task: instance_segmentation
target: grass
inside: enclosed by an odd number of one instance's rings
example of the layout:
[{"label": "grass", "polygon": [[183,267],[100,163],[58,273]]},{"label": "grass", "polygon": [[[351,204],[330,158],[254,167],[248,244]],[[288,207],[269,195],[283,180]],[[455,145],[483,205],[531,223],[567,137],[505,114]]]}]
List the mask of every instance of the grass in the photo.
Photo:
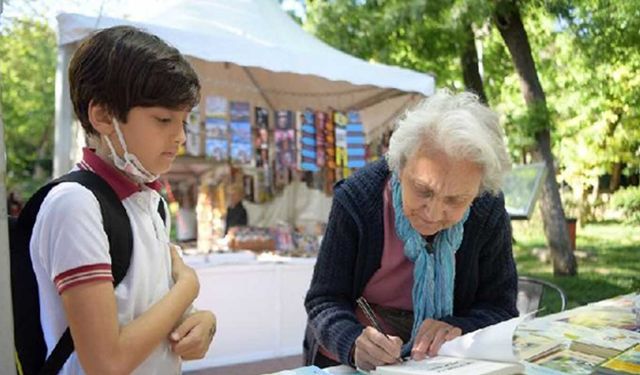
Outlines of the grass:
[{"label": "grass", "polygon": [[[574,277],[554,277],[551,262],[543,262],[534,254],[537,249],[547,248],[540,218],[534,218],[530,222],[513,222],[514,252],[519,275],[537,277],[554,283],[564,290],[568,298],[567,309],[615,296],[640,291],[640,228],[636,226],[628,226],[615,222],[606,222],[577,227],[576,255],[587,254],[584,258],[578,257],[578,275]],[[546,312],[551,313],[559,310],[559,299],[550,294],[542,303],[547,307]]]}]

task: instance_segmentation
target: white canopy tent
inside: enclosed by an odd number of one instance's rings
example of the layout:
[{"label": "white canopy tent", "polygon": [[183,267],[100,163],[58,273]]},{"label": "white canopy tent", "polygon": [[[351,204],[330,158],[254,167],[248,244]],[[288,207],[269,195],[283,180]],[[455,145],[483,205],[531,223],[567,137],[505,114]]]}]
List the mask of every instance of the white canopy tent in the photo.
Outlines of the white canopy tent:
[{"label": "white canopy tent", "polygon": [[301,110],[307,108],[317,109],[359,110],[365,126],[365,135],[369,140],[379,136],[408,105],[434,92],[435,82],[433,76],[397,67],[366,62],[330,47],[306,32],[283,11],[275,0],[180,0],[155,13],[151,8],[146,16],[130,20],[87,16],[64,13],[58,16],[59,30],[59,44],[56,80],[56,126],[54,168],[55,177],[66,172],[78,156],[83,137],[74,121],[69,95],[67,69],[70,58],[79,41],[98,29],[124,24],[137,26],[157,35],[176,47],[189,58],[201,79],[203,95],[221,95],[231,100],[242,100],[271,109]]}]

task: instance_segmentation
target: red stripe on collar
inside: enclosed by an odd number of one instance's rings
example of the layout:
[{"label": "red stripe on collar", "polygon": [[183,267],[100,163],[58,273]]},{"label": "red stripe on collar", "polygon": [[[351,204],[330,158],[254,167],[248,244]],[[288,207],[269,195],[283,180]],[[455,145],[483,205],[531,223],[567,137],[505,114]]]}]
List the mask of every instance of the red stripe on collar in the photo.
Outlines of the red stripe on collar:
[{"label": "red stripe on collar", "polygon": [[[106,181],[116,193],[120,200],[124,200],[135,193],[141,191],[142,187],[131,180],[120,171],[102,159],[96,154],[94,149],[88,148],[83,148],[83,158],[81,162],[77,164],[78,168],[84,170],[91,170]],[[145,184],[148,187],[157,191],[161,191],[162,185],[158,180],[153,181],[153,182]]]}]

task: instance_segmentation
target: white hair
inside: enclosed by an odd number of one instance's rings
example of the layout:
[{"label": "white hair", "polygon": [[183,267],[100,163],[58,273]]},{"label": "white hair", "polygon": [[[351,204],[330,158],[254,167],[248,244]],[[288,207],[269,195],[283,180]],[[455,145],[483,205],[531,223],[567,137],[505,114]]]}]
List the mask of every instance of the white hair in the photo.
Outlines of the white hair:
[{"label": "white hair", "polygon": [[432,96],[422,101],[408,111],[399,120],[391,137],[387,157],[390,169],[399,175],[406,164],[407,160],[420,150],[433,150],[443,152],[451,158],[470,161],[476,163],[482,168],[483,174],[479,193],[487,192],[498,194],[501,189],[504,176],[510,169],[511,163],[504,141],[504,134],[497,114],[479,101],[477,95],[467,92],[454,94],[442,89]]}]

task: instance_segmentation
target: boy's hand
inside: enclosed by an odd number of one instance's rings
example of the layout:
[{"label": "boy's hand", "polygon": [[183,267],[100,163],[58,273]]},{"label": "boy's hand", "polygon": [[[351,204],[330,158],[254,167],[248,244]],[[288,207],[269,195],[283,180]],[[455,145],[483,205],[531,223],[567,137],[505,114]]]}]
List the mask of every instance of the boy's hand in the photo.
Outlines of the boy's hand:
[{"label": "boy's hand", "polygon": [[170,250],[172,266],[172,277],[174,282],[176,283],[180,280],[189,279],[193,279],[199,289],[199,284],[197,276],[194,270],[190,267],[186,265],[177,251],[178,247],[176,245],[170,244]]},{"label": "boy's hand", "polygon": [[170,340],[173,352],[178,355],[184,360],[200,359],[204,357],[211,343],[216,330],[217,323],[215,315],[209,311],[197,311],[186,318],[170,335]]}]

